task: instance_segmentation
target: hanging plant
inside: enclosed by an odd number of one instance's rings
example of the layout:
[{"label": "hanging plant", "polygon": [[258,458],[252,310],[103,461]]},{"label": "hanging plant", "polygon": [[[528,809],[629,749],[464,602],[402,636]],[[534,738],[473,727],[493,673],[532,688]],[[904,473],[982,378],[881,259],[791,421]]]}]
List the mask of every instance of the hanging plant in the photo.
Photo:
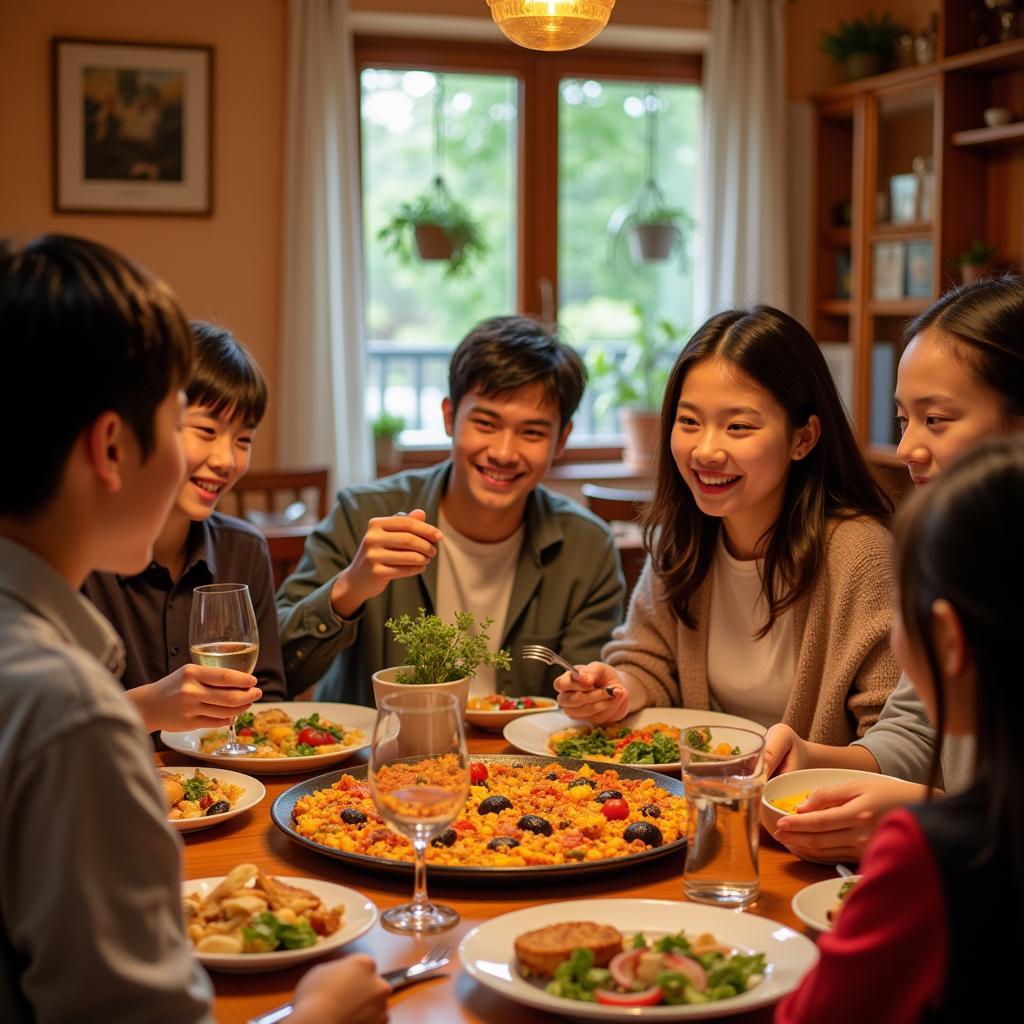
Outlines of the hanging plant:
[{"label": "hanging plant", "polygon": [[434,155],[435,173],[429,187],[412,201],[403,202],[386,225],[378,233],[377,238],[384,244],[386,251],[396,256],[401,263],[410,264],[417,258],[422,261],[442,261],[447,263],[446,276],[452,277],[469,272],[474,259],[486,253],[487,245],[481,228],[465,206],[451,196],[444,179],[444,100],[443,77],[438,75],[434,101]]},{"label": "hanging plant", "polygon": [[645,145],[645,179],[626,211],[618,217],[613,216],[609,226],[611,233],[611,256],[613,263],[626,245],[634,263],[648,263],[665,261],[678,254],[681,263],[685,264],[689,231],[694,227],[694,221],[684,209],[669,206],[667,200],[654,175],[655,158],[657,149],[657,121],[660,108],[655,89],[649,88],[645,97],[644,127]]}]

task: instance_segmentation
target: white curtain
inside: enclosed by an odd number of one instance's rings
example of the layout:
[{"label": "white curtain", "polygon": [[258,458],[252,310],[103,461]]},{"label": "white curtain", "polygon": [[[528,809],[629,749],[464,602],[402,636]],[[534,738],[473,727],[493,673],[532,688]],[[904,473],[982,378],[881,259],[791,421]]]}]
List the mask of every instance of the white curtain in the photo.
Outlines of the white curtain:
[{"label": "white curtain", "polygon": [[711,0],[709,15],[709,44],[704,65],[703,210],[700,219],[702,250],[698,266],[697,295],[698,311],[705,316],[723,309],[763,302],[786,308],[790,301],[787,260],[786,181],[787,168],[784,0]]},{"label": "white curtain", "polygon": [[363,398],[366,359],[362,336],[362,269],[361,264],[357,94],[347,0],[290,0],[285,145],[284,260],[280,363],[278,462],[283,468],[328,464],[336,487],[372,479],[370,445]]}]

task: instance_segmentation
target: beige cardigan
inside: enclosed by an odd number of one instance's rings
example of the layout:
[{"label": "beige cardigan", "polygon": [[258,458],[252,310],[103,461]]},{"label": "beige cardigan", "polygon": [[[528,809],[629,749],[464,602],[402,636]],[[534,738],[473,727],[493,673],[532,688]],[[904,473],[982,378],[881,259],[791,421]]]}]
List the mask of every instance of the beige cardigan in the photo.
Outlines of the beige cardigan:
[{"label": "beige cardigan", "polygon": [[[893,584],[890,534],[875,521],[862,517],[852,520],[836,520],[827,543],[825,564],[809,594],[794,607],[795,676],[783,720],[801,736],[815,742],[844,746],[874,723],[901,673],[889,646]],[[662,584],[648,559],[631,601],[625,624],[617,628],[602,652],[602,660],[636,678],[647,690],[649,704],[704,709],[710,708],[706,666],[712,573],[690,601],[696,629],[687,628],[670,608]]]}]

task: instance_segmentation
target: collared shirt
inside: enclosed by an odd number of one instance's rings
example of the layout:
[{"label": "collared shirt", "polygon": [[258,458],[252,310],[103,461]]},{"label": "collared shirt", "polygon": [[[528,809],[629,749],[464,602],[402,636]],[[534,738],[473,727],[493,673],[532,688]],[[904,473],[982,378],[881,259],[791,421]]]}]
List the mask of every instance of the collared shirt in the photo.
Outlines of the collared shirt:
[{"label": "collared shirt", "polygon": [[186,567],[176,582],[166,567],[154,562],[139,574],[127,577],[108,573],[93,573],[87,579],[82,591],[111,622],[126,644],[126,668],[120,680],[126,689],[157,681],[190,662],[188,639],[193,590],[198,586],[214,583],[248,583],[260,634],[260,653],[255,672],[265,700],[285,700],[285,682],[274,597],[272,569],[265,539],[255,527],[231,516],[214,513],[206,521],[192,523],[187,540]]},{"label": "collared shirt", "polygon": [[181,914],[179,841],[166,824],[164,806],[141,720],[111,674],[122,658],[122,644],[101,615],[45,561],[20,545],[0,537],[0,837],[0,1019],[6,1023],[59,1021],[210,1022],[211,985],[191,953]]},{"label": "collared shirt", "polygon": [[[451,461],[426,470],[414,470],[340,492],[334,510],[310,535],[297,571],[279,588],[278,603],[286,670],[290,689],[295,692],[324,679],[316,694],[322,700],[344,700],[373,706],[371,675],[375,670],[403,664],[404,652],[384,625],[388,618],[437,608],[437,559],[417,576],[392,581],[382,594],[366,602],[352,620],[341,620],[330,606],[330,592],[335,576],[353,560],[371,518],[417,508],[425,509],[428,522],[438,523],[440,501],[447,487]],[[523,644],[542,644],[558,650],[574,664],[593,661],[622,615],[624,586],[613,539],[605,523],[572,501],[539,485],[528,496],[524,519],[524,534],[499,644],[512,652],[512,670],[497,672],[498,689],[515,696],[553,694],[552,681],[560,670],[519,656]]]}]

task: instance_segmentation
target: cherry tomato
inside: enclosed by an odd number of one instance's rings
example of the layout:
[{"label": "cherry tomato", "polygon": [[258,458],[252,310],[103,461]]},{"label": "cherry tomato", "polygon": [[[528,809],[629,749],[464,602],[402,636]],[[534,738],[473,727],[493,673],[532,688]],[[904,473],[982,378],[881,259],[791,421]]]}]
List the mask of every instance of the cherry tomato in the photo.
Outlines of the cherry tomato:
[{"label": "cherry tomato", "polygon": [[470,778],[471,784],[477,784],[488,779],[489,775],[486,765],[480,762],[470,762]]},{"label": "cherry tomato", "polygon": [[536,705],[535,701],[530,697],[526,697],[521,699],[520,705],[522,709],[527,709],[534,708]]},{"label": "cherry tomato", "polygon": [[627,818],[629,814],[629,805],[625,799],[612,798],[605,801],[602,805],[602,812],[607,820],[621,820]]},{"label": "cherry tomato", "polygon": [[499,705],[499,710],[517,710],[516,702],[508,698],[504,698]]},{"label": "cherry tomato", "polygon": [[236,735],[242,737],[246,737],[254,735],[254,730],[248,727],[244,727],[236,730]]},{"label": "cherry tomato", "polygon": [[663,995],[662,989],[657,985],[639,992],[621,993],[604,990],[599,988],[594,991],[598,1004],[618,1006],[649,1006],[656,1005],[661,1002]]},{"label": "cherry tomato", "polygon": [[297,742],[300,744],[304,744],[315,747],[322,745],[326,745],[335,742],[334,738],[331,734],[306,726],[298,733]]},{"label": "cherry tomato", "polygon": [[204,810],[208,807],[214,802],[212,797],[208,793],[201,798],[199,802],[199,807]]}]

